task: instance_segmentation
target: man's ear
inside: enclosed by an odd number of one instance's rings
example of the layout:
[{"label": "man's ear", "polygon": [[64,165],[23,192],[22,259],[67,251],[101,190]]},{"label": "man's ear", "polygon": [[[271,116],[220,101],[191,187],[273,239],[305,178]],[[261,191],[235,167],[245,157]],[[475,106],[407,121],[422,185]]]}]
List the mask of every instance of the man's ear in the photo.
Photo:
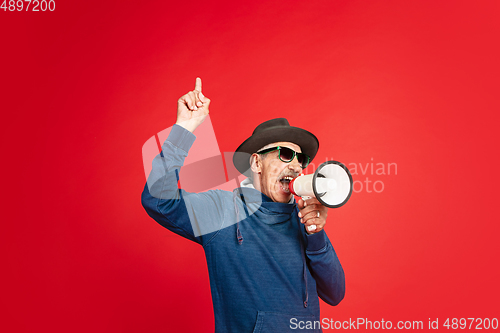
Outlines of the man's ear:
[{"label": "man's ear", "polygon": [[250,163],[251,169],[253,173],[260,174],[262,170],[262,160],[261,160],[259,155],[255,153],[250,157]]}]

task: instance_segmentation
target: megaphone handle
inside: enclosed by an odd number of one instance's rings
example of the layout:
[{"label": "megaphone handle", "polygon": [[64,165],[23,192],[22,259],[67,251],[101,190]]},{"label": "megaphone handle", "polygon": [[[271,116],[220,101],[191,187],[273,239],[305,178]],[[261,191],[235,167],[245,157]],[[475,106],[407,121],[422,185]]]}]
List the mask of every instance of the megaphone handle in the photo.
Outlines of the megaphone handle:
[{"label": "megaphone handle", "polygon": [[[308,231],[312,231],[316,230],[316,225],[311,225],[307,227]],[[303,200],[307,200],[313,198],[310,196],[303,196],[301,197]]]}]

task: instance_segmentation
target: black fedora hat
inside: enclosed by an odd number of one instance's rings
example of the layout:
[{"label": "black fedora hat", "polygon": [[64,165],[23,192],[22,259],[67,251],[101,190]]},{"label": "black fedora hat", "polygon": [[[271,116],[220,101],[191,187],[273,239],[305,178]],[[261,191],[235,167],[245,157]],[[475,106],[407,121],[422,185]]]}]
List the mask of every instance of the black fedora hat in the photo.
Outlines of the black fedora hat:
[{"label": "black fedora hat", "polygon": [[307,154],[312,162],[318,150],[319,146],[319,142],[315,135],[310,132],[300,128],[290,126],[288,120],[284,118],[276,118],[264,122],[257,126],[250,137],[243,142],[237,149],[233,157],[233,161],[234,165],[238,171],[246,176],[251,175],[250,164],[250,156],[266,145],[276,142],[290,142],[299,145],[303,153]]}]

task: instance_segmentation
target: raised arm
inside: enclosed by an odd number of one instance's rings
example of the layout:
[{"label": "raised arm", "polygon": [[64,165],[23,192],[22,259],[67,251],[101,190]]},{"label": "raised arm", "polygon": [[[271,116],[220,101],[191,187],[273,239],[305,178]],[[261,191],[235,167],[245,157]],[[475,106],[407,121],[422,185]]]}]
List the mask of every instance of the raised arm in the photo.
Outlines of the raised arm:
[{"label": "raised arm", "polygon": [[192,132],[201,124],[208,114],[210,100],[201,94],[201,79],[197,78],[194,90],[187,93],[178,100],[176,125],[173,126],[167,139],[163,144],[161,153],[154,158],[151,171],[142,195],[142,203],[147,213],[161,225],[178,234],[195,242],[202,243],[202,235],[208,233],[209,230],[217,229],[210,224],[219,225],[223,218],[224,211],[221,206],[220,193],[216,191],[211,191],[200,193],[189,193],[178,188],[180,170],[191,146],[195,142],[195,137]]}]

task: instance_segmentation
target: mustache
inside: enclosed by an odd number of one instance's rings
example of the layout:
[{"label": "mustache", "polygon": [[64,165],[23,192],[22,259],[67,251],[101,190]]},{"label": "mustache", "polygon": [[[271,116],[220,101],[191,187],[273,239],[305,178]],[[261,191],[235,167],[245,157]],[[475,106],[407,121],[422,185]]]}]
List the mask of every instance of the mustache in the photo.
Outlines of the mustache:
[{"label": "mustache", "polygon": [[300,174],[300,173],[289,170],[282,172],[277,178],[279,180],[285,177],[289,176],[295,178],[299,176]]}]

